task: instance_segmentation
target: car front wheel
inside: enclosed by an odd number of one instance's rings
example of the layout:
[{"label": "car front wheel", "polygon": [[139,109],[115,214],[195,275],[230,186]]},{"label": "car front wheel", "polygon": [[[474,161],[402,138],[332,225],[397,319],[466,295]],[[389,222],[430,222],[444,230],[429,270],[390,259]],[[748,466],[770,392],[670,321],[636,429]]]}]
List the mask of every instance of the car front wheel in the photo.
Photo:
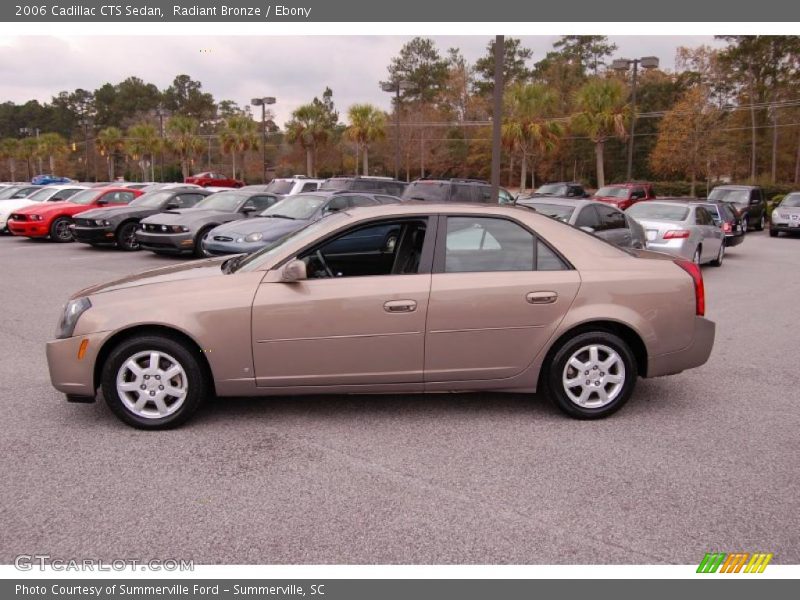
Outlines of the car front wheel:
[{"label": "car front wheel", "polygon": [[116,238],[118,246],[125,251],[135,251],[139,250],[139,244],[135,236],[138,224],[135,222],[130,222],[122,225],[116,233]]},{"label": "car front wheel", "polygon": [[213,226],[209,226],[201,230],[197,235],[195,239],[195,243],[193,253],[195,257],[200,258],[208,257],[209,255],[205,250],[203,243],[213,228]]},{"label": "car front wheel", "polygon": [[51,240],[61,243],[72,242],[73,240],[73,234],[70,225],[72,224],[72,220],[67,217],[60,217],[53,222],[50,229],[50,236]]},{"label": "car front wheel", "polygon": [[556,352],[549,364],[545,379],[547,392],[558,408],[569,416],[580,419],[595,419],[608,416],[622,407],[632,394],[637,376],[637,366],[634,356],[625,341],[610,332],[597,331],[580,334],[564,342]]},{"label": "car front wheel", "polygon": [[158,335],[142,335],[126,339],[112,350],[102,369],[102,389],[106,402],[113,412],[124,422],[139,429],[165,429],[175,427],[185,422],[206,397],[208,384],[206,375],[195,354],[181,342],[170,337]]}]

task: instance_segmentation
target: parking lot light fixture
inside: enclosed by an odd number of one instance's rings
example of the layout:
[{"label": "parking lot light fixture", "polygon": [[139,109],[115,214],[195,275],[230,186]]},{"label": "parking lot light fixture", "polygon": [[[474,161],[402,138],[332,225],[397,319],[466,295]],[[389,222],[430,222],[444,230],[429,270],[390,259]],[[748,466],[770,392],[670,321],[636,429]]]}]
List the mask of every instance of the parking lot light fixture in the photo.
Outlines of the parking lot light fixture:
[{"label": "parking lot light fixture", "polygon": [[637,78],[639,64],[642,68],[649,69],[659,68],[659,58],[654,56],[647,56],[635,59],[625,59],[627,58],[615,59],[612,63],[612,69],[619,72],[627,72],[632,67],[632,86],[631,99],[632,111],[630,133],[628,145],[627,172],[626,176],[628,181],[632,180],[632,170],[635,128],[636,118]]},{"label": "parking lot light fixture", "polygon": [[392,82],[386,82],[381,85],[381,89],[386,92],[395,94],[395,140],[394,175],[395,179],[399,179],[400,136],[400,113],[401,91],[405,91],[410,90],[413,86],[412,82],[405,80],[399,80]]},{"label": "parking lot light fixture", "polygon": [[266,124],[266,106],[271,105],[276,103],[276,98],[268,96],[251,99],[251,105],[256,106],[261,106],[262,112],[261,118],[262,140],[262,182],[267,184],[267,173],[268,169],[267,165],[266,148],[267,129]]}]

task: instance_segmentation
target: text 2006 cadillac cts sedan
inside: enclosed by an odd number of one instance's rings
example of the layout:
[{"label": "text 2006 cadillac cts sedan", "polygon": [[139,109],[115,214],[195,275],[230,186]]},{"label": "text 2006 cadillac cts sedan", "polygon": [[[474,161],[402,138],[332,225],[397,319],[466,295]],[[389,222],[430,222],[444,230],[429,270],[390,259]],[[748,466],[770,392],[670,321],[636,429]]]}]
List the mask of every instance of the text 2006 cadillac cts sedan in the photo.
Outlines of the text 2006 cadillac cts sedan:
[{"label": "text 2006 cadillac cts sedan", "polygon": [[[186,421],[208,395],[239,396],[335,393],[426,392],[485,390],[532,392],[543,388],[565,414],[579,418],[601,418],[619,409],[631,396],[637,378],[673,374],[705,363],[713,346],[715,324],[704,318],[703,280],[697,265],[645,250],[624,251],[580,230],[521,207],[417,204],[359,208],[330,215],[252,254],[165,267],[89,288],[74,295],[63,310],[56,340],[48,343],[47,354],[52,384],[72,401],[93,401],[99,386],[110,408],[127,424],[148,429],[173,427]],[[387,226],[397,231],[395,244],[385,244]]]}]

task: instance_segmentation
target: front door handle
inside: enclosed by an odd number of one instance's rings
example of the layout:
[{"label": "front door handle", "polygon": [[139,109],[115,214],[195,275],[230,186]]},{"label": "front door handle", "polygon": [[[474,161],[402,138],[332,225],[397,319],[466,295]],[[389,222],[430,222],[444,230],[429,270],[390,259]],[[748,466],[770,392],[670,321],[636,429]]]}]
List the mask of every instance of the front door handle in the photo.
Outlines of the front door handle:
[{"label": "front door handle", "polygon": [[557,300],[558,294],[553,291],[539,291],[535,292],[531,292],[526,295],[526,299],[528,303],[535,304],[552,304]]},{"label": "front door handle", "polygon": [[388,301],[384,303],[384,311],[391,313],[406,313],[415,311],[417,307],[417,302],[413,300],[396,300],[392,301]]}]

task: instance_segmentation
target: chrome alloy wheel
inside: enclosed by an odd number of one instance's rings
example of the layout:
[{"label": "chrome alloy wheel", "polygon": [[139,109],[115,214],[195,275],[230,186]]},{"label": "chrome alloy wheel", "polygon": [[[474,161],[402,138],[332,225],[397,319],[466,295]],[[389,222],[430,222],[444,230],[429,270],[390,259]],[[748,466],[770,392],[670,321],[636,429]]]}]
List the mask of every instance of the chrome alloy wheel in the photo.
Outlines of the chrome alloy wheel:
[{"label": "chrome alloy wheel", "polygon": [[178,361],[170,355],[160,351],[143,351],[135,354],[122,364],[117,373],[116,382],[116,390],[124,406],[133,414],[139,417],[150,419],[159,419],[175,413],[183,404],[188,392],[188,381],[186,373]]},{"label": "chrome alloy wheel", "polygon": [[567,396],[575,404],[584,408],[601,408],[614,401],[622,391],[625,383],[625,366],[622,358],[617,352],[608,346],[597,344],[592,344],[581,348],[572,354],[566,365],[562,374],[562,385]]}]

